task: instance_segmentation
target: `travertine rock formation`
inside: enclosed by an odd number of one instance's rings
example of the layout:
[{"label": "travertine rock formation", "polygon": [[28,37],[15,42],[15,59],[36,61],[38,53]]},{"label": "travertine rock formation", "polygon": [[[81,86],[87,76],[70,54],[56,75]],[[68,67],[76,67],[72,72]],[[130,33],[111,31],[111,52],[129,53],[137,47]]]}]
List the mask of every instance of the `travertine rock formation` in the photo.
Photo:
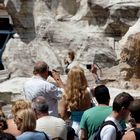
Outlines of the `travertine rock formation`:
[{"label": "travertine rock formation", "polygon": [[63,64],[63,60],[67,53],[68,49],[73,49],[76,53],[76,59],[79,63],[84,64],[93,62],[93,60],[99,64],[102,68],[109,67],[116,65],[116,52],[117,48],[116,44],[132,25],[138,20],[139,14],[140,4],[140,0],[76,0],[29,0],[31,1],[23,0],[5,0],[5,5],[10,16],[11,16],[16,33],[19,35],[19,38],[14,38],[9,41],[4,52],[3,57],[3,61],[5,68],[9,69],[12,77],[21,76],[26,76],[31,75],[31,68],[34,62],[41,59],[45,61],[49,64],[51,68],[58,68],[62,73]]},{"label": "travertine rock formation", "polygon": [[[5,70],[0,72],[0,99],[4,99],[8,103],[23,97],[21,94],[24,82],[29,79],[24,77],[31,77],[34,62],[38,60],[43,60],[47,62],[51,68],[59,69],[63,73],[63,61],[69,49],[73,49],[76,53],[76,61],[85,68],[84,64],[91,63],[95,60],[102,69],[104,75],[100,78],[102,83],[107,85],[109,87],[116,87],[114,88],[109,88],[112,99],[121,92],[125,91],[132,94],[134,96],[139,96],[140,84],[139,64],[140,62],[140,48],[133,42],[135,37],[140,36],[140,35],[135,33],[140,32],[140,0],[0,0],[0,18],[5,5],[7,11],[12,20],[13,25],[15,32],[14,36],[9,41],[3,54],[3,62]],[[85,70],[86,76],[91,87],[95,86],[95,83],[91,73],[87,70]],[[66,78],[61,75],[64,82]],[[121,57],[121,61],[116,59]],[[119,87],[119,90],[115,89]]]},{"label": "travertine rock formation", "polygon": [[126,45],[122,47],[124,47],[121,54],[122,54],[122,62],[124,62],[130,65],[132,67],[128,70],[130,71],[127,71],[129,76],[129,79],[134,76],[137,78],[140,78],[140,74],[139,70],[140,66],[140,32],[138,33],[137,33],[133,35],[129,36],[129,37],[126,44],[124,44]]},{"label": "travertine rock formation", "polygon": [[119,44],[122,48],[127,42],[128,37],[132,35],[140,32],[140,17],[135,24],[131,27],[129,29],[127,32],[122,38],[119,43]]},{"label": "travertine rock formation", "polygon": [[128,31],[120,41],[119,43],[122,49],[121,56],[121,60],[123,63],[127,63],[130,67],[129,69],[124,69],[125,72],[126,70],[128,77],[127,75],[127,79],[129,79],[129,80],[134,77],[136,78],[140,78],[139,70],[140,66],[140,53],[139,55],[140,49],[140,17],[137,22],[131,27],[130,27]]},{"label": "travertine rock formation", "polygon": [[30,1],[24,0],[7,0],[9,1],[5,1],[5,2],[7,9],[7,10],[11,17],[15,28],[18,33],[20,36],[20,37],[23,41],[28,43],[35,38],[35,27],[33,12],[34,4],[34,0],[28,0]]}]

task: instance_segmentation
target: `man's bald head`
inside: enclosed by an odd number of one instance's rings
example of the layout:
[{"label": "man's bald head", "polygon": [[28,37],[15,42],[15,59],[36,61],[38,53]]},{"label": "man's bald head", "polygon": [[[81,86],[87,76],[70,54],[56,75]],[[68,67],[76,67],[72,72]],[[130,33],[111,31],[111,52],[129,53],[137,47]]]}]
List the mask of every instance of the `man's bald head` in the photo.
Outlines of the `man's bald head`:
[{"label": "man's bald head", "polygon": [[49,109],[48,104],[46,98],[42,96],[38,96],[32,100],[32,108],[41,113],[48,113],[48,107]]},{"label": "man's bald head", "polygon": [[36,74],[42,74],[50,70],[49,69],[49,68],[46,62],[42,61],[39,61],[35,63],[33,73]]}]

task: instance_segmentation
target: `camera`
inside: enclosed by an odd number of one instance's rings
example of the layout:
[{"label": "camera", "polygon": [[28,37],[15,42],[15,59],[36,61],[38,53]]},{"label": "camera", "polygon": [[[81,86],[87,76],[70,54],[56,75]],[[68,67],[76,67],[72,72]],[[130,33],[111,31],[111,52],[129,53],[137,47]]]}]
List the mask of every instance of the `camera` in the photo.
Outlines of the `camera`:
[{"label": "camera", "polygon": [[92,68],[92,64],[86,64],[86,68],[90,70]]},{"label": "camera", "polygon": [[52,77],[53,76],[51,71],[48,71],[48,75]]}]

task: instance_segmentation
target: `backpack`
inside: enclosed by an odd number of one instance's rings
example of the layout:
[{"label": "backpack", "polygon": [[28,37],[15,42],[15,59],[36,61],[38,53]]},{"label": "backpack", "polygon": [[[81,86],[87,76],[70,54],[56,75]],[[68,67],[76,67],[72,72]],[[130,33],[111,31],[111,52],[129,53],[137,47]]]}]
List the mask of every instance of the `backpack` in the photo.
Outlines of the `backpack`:
[{"label": "backpack", "polygon": [[116,125],[113,121],[109,120],[110,121],[104,121],[101,126],[97,128],[93,134],[89,139],[90,140],[101,140],[100,135],[100,133],[104,126],[109,125],[111,125],[115,127],[117,136],[116,135],[116,140],[121,140],[122,136],[123,136],[124,132],[118,131],[118,129]]}]

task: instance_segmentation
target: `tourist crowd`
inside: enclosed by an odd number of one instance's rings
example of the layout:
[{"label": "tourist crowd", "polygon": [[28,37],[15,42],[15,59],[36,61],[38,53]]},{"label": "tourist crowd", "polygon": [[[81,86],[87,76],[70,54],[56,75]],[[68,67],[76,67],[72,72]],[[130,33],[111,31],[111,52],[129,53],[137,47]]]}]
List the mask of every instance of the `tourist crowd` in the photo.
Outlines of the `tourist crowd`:
[{"label": "tourist crowd", "polygon": [[[39,61],[34,64],[33,76],[30,80],[25,83],[23,89],[25,99],[21,99],[16,101],[12,104],[11,112],[12,114],[10,118],[6,117],[2,110],[0,110],[0,140],[122,140],[140,140],[140,99],[134,99],[129,93],[123,92],[117,95],[114,100],[112,106],[109,106],[110,98],[110,94],[108,88],[99,81],[94,89],[90,89],[83,69],[78,66],[74,66],[67,71],[67,79],[66,83],[63,83],[58,72],[54,70],[50,71],[48,65],[43,61]],[[55,84],[53,84],[47,81],[47,80],[50,75],[55,80]],[[65,60],[66,64],[71,63]]]}]

